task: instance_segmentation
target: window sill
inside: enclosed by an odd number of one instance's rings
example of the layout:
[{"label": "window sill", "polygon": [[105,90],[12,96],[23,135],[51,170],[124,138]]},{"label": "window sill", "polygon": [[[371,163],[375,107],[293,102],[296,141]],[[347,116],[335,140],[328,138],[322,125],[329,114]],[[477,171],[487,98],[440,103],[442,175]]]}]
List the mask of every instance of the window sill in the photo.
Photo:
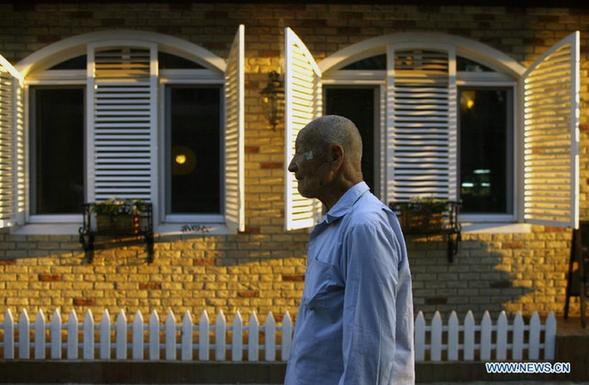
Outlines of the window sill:
[{"label": "window sill", "polygon": [[[229,235],[237,233],[222,223],[198,223],[182,224],[165,223],[154,226],[154,235],[159,236],[175,236],[179,235],[192,236],[198,235],[203,236]],[[79,223],[30,223],[20,226],[11,227],[10,234],[15,235],[79,235],[79,228],[83,225],[80,221]]]},{"label": "window sill", "polygon": [[508,233],[531,233],[531,225],[526,223],[494,223],[490,222],[484,223],[461,222],[462,233],[476,234],[479,233],[491,233],[495,234]]},{"label": "window sill", "polygon": [[15,235],[79,235],[79,228],[83,225],[80,221],[79,223],[30,223],[20,226],[11,227],[10,234]]}]

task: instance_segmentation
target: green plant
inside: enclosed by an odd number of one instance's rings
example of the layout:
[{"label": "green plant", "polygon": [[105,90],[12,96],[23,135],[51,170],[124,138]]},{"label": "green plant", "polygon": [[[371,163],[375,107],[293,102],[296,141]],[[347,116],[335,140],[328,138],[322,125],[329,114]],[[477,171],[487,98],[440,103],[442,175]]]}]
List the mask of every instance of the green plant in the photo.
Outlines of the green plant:
[{"label": "green plant", "polygon": [[395,206],[398,211],[406,211],[419,212],[426,211],[430,213],[440,213],[444,212],[448,210],[448,201],[443,199],[435,198],[431,198],[417,197],[415,198],[411,198],[409,201],[396,203]]},{"label": "green plant", "polygon": [[144,212],[146,209],[146,201],[139,199],[122,199],[112,198],[105,201],[97,202],[92,206],[92,211],[98,215],[118,216],[121,215],[137,215]]}]

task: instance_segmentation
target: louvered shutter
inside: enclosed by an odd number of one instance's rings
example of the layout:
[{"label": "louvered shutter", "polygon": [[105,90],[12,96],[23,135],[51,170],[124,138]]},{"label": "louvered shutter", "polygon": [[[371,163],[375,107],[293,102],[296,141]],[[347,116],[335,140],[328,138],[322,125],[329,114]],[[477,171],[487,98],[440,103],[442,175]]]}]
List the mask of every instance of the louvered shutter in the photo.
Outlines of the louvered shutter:
[{"label": "louvered shutter", "polygon": [[309,50],[295,33],[288,26],[285,30],[285,51],[286,55],[285,72],[285,201],[285,224],[286,230],[302,229],[313,226],[321,213],[321,202],[315,199],[308,199],[301,196],[297,189],[297,182],[294,174],[288,171],[288,165],[295,152],[295,143],[298,132],[307,124],[322,113],[322,100],[321,73]]},{"label": "louvered shutter", "polygon": [[88,122],[90,126],[89,156],[90,170],[89,181],[91,201],[101,201],[110,198],[141,199],[155,201],[155,161],[156,157],[155,142],[155,126],[157,110],[156,96],[157,88],[157,54],[155,46],[100,46],[88,45],[88,86],[89,90],[88,111]]},{"label": "louvered shutter", "polygon": [[456,115],[455,56],[452,52],[435,50],[390,48],[388,53],[387,98],[388,109],[391,113],[387,120],[387,200],[406,201],[415,197],[423,197],[455,200],[457,193],[456,177],[457,173],[456,150]]},{"label": "louvered shutter", "polygon": [[244,26],[240,25],[233,42],[227,62],[225,77],[225,101],[226,114],[225,141],[225,221],[231,232],[244,231],[245,226],[244,211],[244,85]]},{"label": "louvered shutter", "polygon": [[540,57],[525,73],[523,79],[524,111],[524,220],[529,223],[578,228],[579,203],[579,31],[562,40]]},{"label": "louvered shutter", "polygon": [[24,159],[22,151],[24,143],[23,138],[23,120],[22,89],[23,77],[4,57],[0,56],[0,228],[8,227],[20,222],[17,217],[24,211],[23,191],[24,187],[23,179],[24,175]]}]

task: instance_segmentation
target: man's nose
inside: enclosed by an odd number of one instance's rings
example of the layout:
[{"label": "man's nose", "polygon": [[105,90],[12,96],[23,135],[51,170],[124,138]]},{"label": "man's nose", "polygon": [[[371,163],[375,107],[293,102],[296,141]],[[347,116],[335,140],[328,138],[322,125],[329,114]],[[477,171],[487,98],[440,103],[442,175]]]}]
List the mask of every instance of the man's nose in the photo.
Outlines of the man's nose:
[{"label": "man's nose", "polygon": [[296,169],[296,164],[294,160],[294,157],[290,162],[288,167],[288,171],[291,172],[296,172],[297,168]]}]

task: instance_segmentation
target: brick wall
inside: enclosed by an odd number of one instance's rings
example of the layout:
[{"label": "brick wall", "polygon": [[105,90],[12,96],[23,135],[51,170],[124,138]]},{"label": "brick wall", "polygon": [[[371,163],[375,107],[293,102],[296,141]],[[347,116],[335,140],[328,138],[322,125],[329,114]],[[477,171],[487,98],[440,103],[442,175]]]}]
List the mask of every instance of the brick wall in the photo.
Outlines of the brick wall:
[{"label": "brick wall", "polygon": [[[31,314],[39,308],[50,309],[60,307],[63,313],[90,308],[96,313],[107,307],[111,313],[123,308],[128,312],[158,310],[160,314],[170,308],[179,314],[185,310],[234,313],[239,308],[245,315],[254,310],[262,315],[271,310],[277,315],[287,310],[296,313],[303,284],[307,232],[283,232],[283,127],[281,122],[274,131],[263,116],[259,92],[266,84],[268,71],[283,71],[283,28],[290,25],[319,60],[342,48],[370,37],[402,31],[434,31],[455,34],[483,42],[510,55],[525,65],[530,64],[540,53],[574,30],[581,29],[582,79],[581,218],[589,219],[587,159],[589,117],[588,113],[589,43],[589,11],[574,9],[534,9],[495,7],[356,5],[189,4],[34,4],[0,4],[0,53],[14,63],[46,45],[77,34],[105,29],[124,28],[159,32],[187,39],[225,58],[238,24],[246,24],[246,120],[245,137],[246,231],[235,236],[162,238],[156,243],[154,264],[147,264],[141,246],[120,246],[98,252],[92,265],[83,263],[83,255],[76,236],[14,236],[5,231],[0,236],[0,312],[26,307]],[[414,281],[415,309],[427,312],[457,310],[462,314],[470,308],[478,315],[486,308],[495,313],[503,309],[562,313],[571,232],[534,225],[532,233],[504,234],[465,234],[461,249],[453,264],[447,264],[443,242],[419,239],[408,242]],[[572,311],[578,314],[578,306],[573,305]]]}]

